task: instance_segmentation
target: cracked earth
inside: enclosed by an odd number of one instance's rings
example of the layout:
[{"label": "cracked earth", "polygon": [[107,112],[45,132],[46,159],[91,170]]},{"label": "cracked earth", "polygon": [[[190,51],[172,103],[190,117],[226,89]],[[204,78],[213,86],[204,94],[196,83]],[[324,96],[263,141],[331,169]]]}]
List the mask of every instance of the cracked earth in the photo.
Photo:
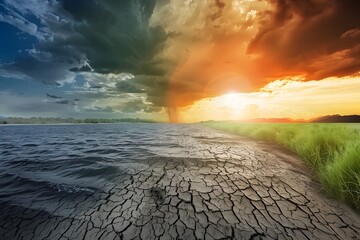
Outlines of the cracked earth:
[{"label": "cracked earth", "polygon": [[298,158],[281,150],[276,150],[272,146],[223,133],[200,126],[182,127],[177,133],[173,133],[177,140],[176,146],[164,149],[159,145],[154,147],[152,156],[131,159],[122,170],[117,179],[117,183],[112,182],[103,185],[101,192],[89,192],[85,194],[66,195],[50,206],[42,206],[34,201],[28,206],[21,206],[7,202],[0,202],[0,239],[112,239],[290,239],[360,239],[360,217],[353,210],[342,204],[327,198],[320,191],[320,187]]}]

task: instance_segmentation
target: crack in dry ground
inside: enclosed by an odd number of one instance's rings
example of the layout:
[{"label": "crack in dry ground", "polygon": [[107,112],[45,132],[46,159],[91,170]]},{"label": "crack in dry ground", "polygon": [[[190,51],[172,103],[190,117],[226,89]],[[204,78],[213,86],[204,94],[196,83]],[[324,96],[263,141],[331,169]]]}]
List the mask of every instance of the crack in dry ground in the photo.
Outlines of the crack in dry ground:
[{"label": "crack in dry ground", "polygon": [[316,183],[298,169],[299,163],[292,165],[290,161],[301,161],[290,155],[288,161],[283,161],[284,154],[280,157],[268,147],[251,141],[212,131],[198,126],[197,136],[183,137],[179,132],[179,145],[183,147],[185,156],[171,156],[171,152],[162,156],[148,158],[144,160],[134,159],[134,163],[128,163],[126,169],[119,177],[118,184],[109,183],[103,187],[103,192],[98,192],[61,198],[56,206],[40,208],[32,205],[24,207],[14,205],[8,202],[0,202],[0,239],[140,239],[318,239],[360,239],[360,217],[346,206],[326,198],[320,193]]}]

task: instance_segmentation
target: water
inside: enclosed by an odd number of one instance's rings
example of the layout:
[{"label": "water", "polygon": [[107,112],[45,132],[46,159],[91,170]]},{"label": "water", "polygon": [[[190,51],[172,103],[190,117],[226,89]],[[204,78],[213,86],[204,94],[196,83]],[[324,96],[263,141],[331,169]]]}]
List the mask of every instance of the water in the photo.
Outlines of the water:
[{"label": "water", "polygon": [[110,186],[121,185],[123,176],[125,176],[129,165],[144,164],[144,160],[159,156],[165,156],[180,157],[191,145],[190,135],[196,134],[197,128],[191,125],[149,124],[94,124],[90,125],[30,125],[0,126],[0,203],[7,203],[32,209],[56,206],[58,202],[68,198],[73,202],[74,197],[91,196],[106,191]]}]

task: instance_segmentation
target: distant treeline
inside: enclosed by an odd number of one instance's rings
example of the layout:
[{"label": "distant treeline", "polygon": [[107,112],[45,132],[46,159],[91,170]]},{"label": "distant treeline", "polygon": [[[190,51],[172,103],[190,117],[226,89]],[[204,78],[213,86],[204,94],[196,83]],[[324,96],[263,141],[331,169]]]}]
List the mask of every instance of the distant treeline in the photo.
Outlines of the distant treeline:
[{"label": "distant treeline", "polygon": [[78,124],[85,123],[120,123],[124,122],[139,123],[156,123],[154,122],[156,121],[137,118],[128,118],[114,119],[92,118],[83,119],[67,118],[55,118],[33,117],[29,118],[11,117],[7,117],[9,118],[4,118],[0,119],[0,124],[50,124],[71,123],[80,123]]},{"label": "distant treeline", "polygon": [[319,123],[360,123],[360,115],[344,115],[346,116],[338,115],[327,115],[329,116],[324,116],[313,120],[312,122]]}]

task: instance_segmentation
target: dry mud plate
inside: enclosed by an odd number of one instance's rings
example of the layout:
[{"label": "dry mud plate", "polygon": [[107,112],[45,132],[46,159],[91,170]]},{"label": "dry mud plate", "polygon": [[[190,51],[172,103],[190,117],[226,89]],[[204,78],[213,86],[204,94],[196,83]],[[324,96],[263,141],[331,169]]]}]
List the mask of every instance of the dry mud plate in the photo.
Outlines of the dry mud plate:
[{"label": "dry mud plate", "polygon": [[172,147],[162,147],[161,141],[154,146],[154,153],[146,157],[129,156],[129,161],[123,164],[116,184],[108,183],[104,185],[101,192],[90,192],[86,194],[65,196],[55,204],[44,206],[35,202],[28,206],[21,206],[8,202],[0,202],[0,239],[8,240],[19,239],[186,239],[360,239],[360,217],[349,208],[325,197],[320,193],[318,184],[308,176],[307,171],[296,157],[274,150],[269,146],[197,126],[181,126],[172,137],[178,143]]}]

